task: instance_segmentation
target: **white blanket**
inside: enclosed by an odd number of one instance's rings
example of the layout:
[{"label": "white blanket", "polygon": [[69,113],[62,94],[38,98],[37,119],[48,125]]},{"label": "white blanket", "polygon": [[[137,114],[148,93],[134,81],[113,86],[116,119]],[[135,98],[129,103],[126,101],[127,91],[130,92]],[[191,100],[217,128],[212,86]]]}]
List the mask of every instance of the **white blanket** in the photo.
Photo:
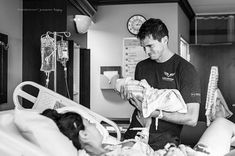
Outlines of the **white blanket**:
[{"label": "white blanket", "polygon": [[3,156],[28,156],[50,156],[49,154],[44,152],[37,146],[25,139],[21,134],[21,133],[14,123],[14,111],[12,110],[8,111],[1,111],[0,114],[0,139],[1,137],[0,146],[0,155]]},{"label": "white blanket", "polygon": [[[127,77],[128,78],[118,79],[116,83],[116,90],[120,92],[120,87],[123,86],[125,87],[127,91],[131,92],[134,95],[143,97],[142,108],[143,115],[145,118],[150,116],[153,111],[157,110],[161,110],[169,112],[172,112],[187,113],[187,106],[184,101],[180,93],[177,89],[156,89],[152,87],[148,84],[146,80],[137,81]],[[158,121],[156,118],[156,129],[157,127]]]},{"label": "white blanket", "polygon": [[[0,139],[1,137],[0,146],[0,156],[18,156],[22,155],[27,156],[72,156],[89,156],[85,150],[81,150],[77,151],[77,150],[69,139],[61,133],[55,123],[50,119],[30,109],[26,110],[19,110],[15,110],[7,111],[0,112]],[[104,143],[114,144],[121,143],[115,139],[111,136],[107,136],[103,139]],[[70,109],[73,109],[73,107],[68,107],[68,109],[60,108],[59,111],[63,112]],[[94,122],[89,116],[90,121]],[[73,110],[76,112],[76,109]],[[97,127],[98,129],[101,127]]]}]

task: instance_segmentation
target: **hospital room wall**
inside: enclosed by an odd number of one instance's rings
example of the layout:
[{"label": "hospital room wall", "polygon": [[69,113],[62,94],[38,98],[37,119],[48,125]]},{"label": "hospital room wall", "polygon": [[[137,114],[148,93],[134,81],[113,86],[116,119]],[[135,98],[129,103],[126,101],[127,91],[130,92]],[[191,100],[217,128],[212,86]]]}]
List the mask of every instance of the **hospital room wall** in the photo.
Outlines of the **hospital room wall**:
[{"label": "hospital room wall", "polygon": [[8,54],[8,76],[7,74],[8,80],[7,79],[8,83],[7,85],[8,89],[8,96],[7,103],[3,104],[0,105],[0,110],[6,110],[14,108],[12,97],[13,92],[15,87],[21,82],[22,82],[22,9],[22,0],[4,0],[0,1],[0,32],[4,34],[8,35],[8,41],[9,45]]},{"label": "hospital room wall", "polygon": [[[94,24],[90,28],[88,32],[88,37],[87,44],[89,49],[91,49],[91,102],[90,106],[92,110],[101,114],[107,117],[114,118],[129,118],[133,110],[133,108],[127,102],[122,100],[114,91],[110,90],[100,90],[100,66],[122,66],[122,54],[123,38],[129,37],[133,37],[128,31],[126,27],[126,23],[129,17],[135,14],[141,14],[147,18],[159,18],[163,20],[166,24],[168,26],[170,38],[169,45],[174,52],[178,53],[179,45],[178,41],[179,39],[179,32],[184,35],[188,40],[189,36],[189,22],[186,16],[182,15],[183,12],[177,3],[160,3],[156,4],[146,4],[124,5],[113,5],[99,6],[96,14]],[[180,23],[184,24],[185,29],[178,29],[182,26]]]}]

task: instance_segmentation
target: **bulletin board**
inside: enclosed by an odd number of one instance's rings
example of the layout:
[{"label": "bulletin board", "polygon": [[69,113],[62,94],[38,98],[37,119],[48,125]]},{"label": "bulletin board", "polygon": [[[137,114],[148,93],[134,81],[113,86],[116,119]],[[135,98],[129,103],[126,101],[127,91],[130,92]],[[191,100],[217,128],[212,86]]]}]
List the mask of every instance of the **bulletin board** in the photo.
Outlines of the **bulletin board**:
[{"label": "bulletin board", "polygon": [[135,37],[131,38],[124,38],[123,41],[123,56],[122,73],[123,77],[130,77],[134,78],[134,75],[136,64],[140,61],[144,59],[148,58],[148,56],[140,45],[140,40]]}]

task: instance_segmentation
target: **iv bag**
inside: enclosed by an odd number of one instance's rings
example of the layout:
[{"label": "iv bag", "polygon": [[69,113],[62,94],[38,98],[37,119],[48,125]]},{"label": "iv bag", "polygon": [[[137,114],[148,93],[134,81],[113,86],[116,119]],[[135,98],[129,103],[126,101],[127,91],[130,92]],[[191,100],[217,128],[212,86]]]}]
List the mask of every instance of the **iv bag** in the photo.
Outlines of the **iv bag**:
[{"label": "iv bag", "polygon": [[47,34],[45,37],[41,37],[41,66],[40,70],[46,72],[55,71],[55,52],[54,54],[55,48],[55,40]]},{"label": "iv bag", "polygon": [[68,53],[68,41],[62,40],[61,41],[57,41],[57,60],[61,62],[61,63],[63,62],[67,62],[69,58]]}]

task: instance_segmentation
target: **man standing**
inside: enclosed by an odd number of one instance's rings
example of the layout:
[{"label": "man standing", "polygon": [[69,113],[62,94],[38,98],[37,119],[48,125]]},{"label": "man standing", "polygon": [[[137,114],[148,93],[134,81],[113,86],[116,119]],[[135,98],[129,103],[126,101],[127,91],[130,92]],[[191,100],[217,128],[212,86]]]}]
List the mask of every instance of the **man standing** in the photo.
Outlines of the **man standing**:
[{"label": "man standing", "polygon": [[[199,104],[201,100],[200,89],[200,81],[194,66],[184,59],[173,52],[169,49],[168,44],[169,39],[168,30],[165,24],[159,19],[155,19],[151,18],[143,23],[139,30],[137,37],[140,41],[141,45],[144,49],[147,54],[148,54],[149,58],[139,62],[136,67],[135,72],[135,79],[140,80],[144,79],[148,82],[151,87],[159,89],[178,89],[187,105],[187,113],[183,114],[175,112],[167,112],[159,110],[155,110],[151,115],[152,121],[149,132],[149,144],[154,150],[161,149],[168,143],[174,143],[178,145],[180,141],[180,135],[183,125],[187,125],[194,126],[197,124],[199,113]],[[145,125],[146,119],[142,116],[140,107],[142,99],[128,93],[128,92],[123,85],[121,88],[121,97],[124,99],[129,99],[130,104],[136,107],[135,111],[133,113],[130,125],[127,131],[124,135],[124,139],[132,138],[136,135],[137,131],[130,130],[130,128],[137,127],[141,127]],[[155,124],[155,119],[157,116],[159,120],[157,130]]]}]

